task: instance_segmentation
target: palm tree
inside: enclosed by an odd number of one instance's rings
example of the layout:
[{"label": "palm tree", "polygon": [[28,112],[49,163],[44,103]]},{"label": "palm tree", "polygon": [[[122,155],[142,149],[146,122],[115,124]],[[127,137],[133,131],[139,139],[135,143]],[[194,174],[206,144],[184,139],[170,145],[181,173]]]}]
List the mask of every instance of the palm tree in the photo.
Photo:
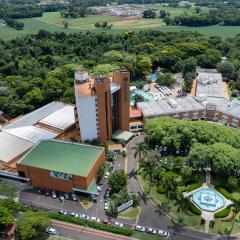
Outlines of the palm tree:
[{"label": "palm tree", "polygon": [[144,142],[138,142],[140,143],[136,143],[135,147],[131,148],[135,150],[134,156],[135,158],[139,157],[139,160],[142,161],[146,155],[148,149],[148,145]]}]

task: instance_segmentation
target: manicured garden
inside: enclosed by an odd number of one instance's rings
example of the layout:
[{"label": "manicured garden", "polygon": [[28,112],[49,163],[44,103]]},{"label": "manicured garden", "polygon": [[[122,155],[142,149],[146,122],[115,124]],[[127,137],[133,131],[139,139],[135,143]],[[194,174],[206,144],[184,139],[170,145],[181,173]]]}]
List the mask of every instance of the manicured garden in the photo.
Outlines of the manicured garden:
[{"label": "manicured garden", "polygon": [[214,214],[214,218],[209,225],[211,233],[228,235],[236,233],[240,231],[238,221],[239,221],[240,201],[240,191],[238,175],[239,168],[238,159],[240,148],[239,140],[240,134],[238,131],[225,127],[203,122],[190,122],[182,120],[166,119],[157,119],[149,120],[145,126],[145,131],[148,136],[148,142],[137,144],[135,148],[136,152],[139,156],[139,179],[144,191],[160,209],[181,224],[200,230],[204,230],[205,224],[205,220],[201,219],[201,211],[196,205],[191,202],[189,197],[184,197],[183,193],[190,192],[201,187],[205,180],[205,169],[207,166],[211,168],[211,185],[225,197],[233,202],[233,206],[221,209]]},{"label": "manicured garden", "polygon": [[127,209],[119,214],[118,217],[122,218],[131,219],[135,219],[140,213],[140,208],[138,207],[131,207]]}]

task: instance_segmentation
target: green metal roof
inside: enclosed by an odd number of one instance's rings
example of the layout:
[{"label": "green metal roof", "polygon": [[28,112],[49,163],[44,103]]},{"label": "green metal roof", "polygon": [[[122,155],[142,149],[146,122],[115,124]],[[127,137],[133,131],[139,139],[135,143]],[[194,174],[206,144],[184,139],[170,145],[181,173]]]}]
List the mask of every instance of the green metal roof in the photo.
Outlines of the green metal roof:
[{"label": "green metal roof", "polygon": [[49,170],[64,173],[80,176],[87,176],[90,170],[104,149],[100,147],[98,147],[68,142],[52,140],[47,140],[41,142],[26,155],[20,162],[20,164]]}]

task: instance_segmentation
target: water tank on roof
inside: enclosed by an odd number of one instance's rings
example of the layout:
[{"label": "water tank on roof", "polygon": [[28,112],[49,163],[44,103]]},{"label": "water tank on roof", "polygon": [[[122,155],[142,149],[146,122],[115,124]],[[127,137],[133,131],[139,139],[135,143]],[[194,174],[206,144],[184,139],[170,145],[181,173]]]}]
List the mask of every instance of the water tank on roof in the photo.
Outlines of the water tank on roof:
[{"label": "water tank on roof", "polygon": [[88,81],[88,72],[84,71],[77,71],[79,72],[75,72],[75,79],[76,83],[82,83]]}]

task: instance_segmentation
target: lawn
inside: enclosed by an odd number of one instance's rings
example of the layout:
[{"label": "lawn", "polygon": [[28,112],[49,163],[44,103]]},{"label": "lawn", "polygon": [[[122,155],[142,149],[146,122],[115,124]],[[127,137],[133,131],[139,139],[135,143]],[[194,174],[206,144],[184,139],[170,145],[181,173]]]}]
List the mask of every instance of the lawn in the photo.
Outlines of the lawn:
[{"label": "lawn", "polygon": [[[8,40],[28,34],[35,33],[42,29],[52,32],[56,31],[61,32],[70,33],[91,31],[98,32],[102,32],[102,30],[95,28],[94,24],[97,22],[102,22],[106,21],[113,25],[112,29],[105,32],[109,33],[120,33],[131,30],[138,31],[149,29],[162,31],[165,32],[193,31],[196,31],[202,34],[209,36],[219,36],[224,38],[233,36],[240,33],[240,26],[216,26],[196,27],[174,26],[166,26],[160,18],[152,19],[144,19],[140,17],[136,18],[126,18],[117,16],[103,15],[93,15],[82,18],[67,19],[61,18],[59,12],[48,12],[43,14],[43,17],[34,18],[30,19],[20,19],[18,20],[24,23],[24,30],[17,31],[17,30],[4,26],[0,26],[0,38],[4,40]],[[189,9],[179,8],[162,7],[162,5],[158,4],[152,5],[147,5],[155,8],[164,9],[170,12],[174,16],[178,16],[182,14],[190,15],[194,12],[194,8]],[[69,26],[66,30],[63,25],[64,20],[69,21]],[[209,10],[207,8],[203,8],[202,12],[206,12]]]},{"label": "lawn", "polygon": [[121,218],[134,219],[138,216],[140,212],[140,208],[138,207],[132,208],[134,207],[130,207],[130,208],[120,213],[118,216]]},{"label": "lawn", "polygon": [[8,197],[13,198],[17,196],[17,190],[13,187],[12,187],[1,181],[0,182],[0,194],[1,196],[5,196]]}]

